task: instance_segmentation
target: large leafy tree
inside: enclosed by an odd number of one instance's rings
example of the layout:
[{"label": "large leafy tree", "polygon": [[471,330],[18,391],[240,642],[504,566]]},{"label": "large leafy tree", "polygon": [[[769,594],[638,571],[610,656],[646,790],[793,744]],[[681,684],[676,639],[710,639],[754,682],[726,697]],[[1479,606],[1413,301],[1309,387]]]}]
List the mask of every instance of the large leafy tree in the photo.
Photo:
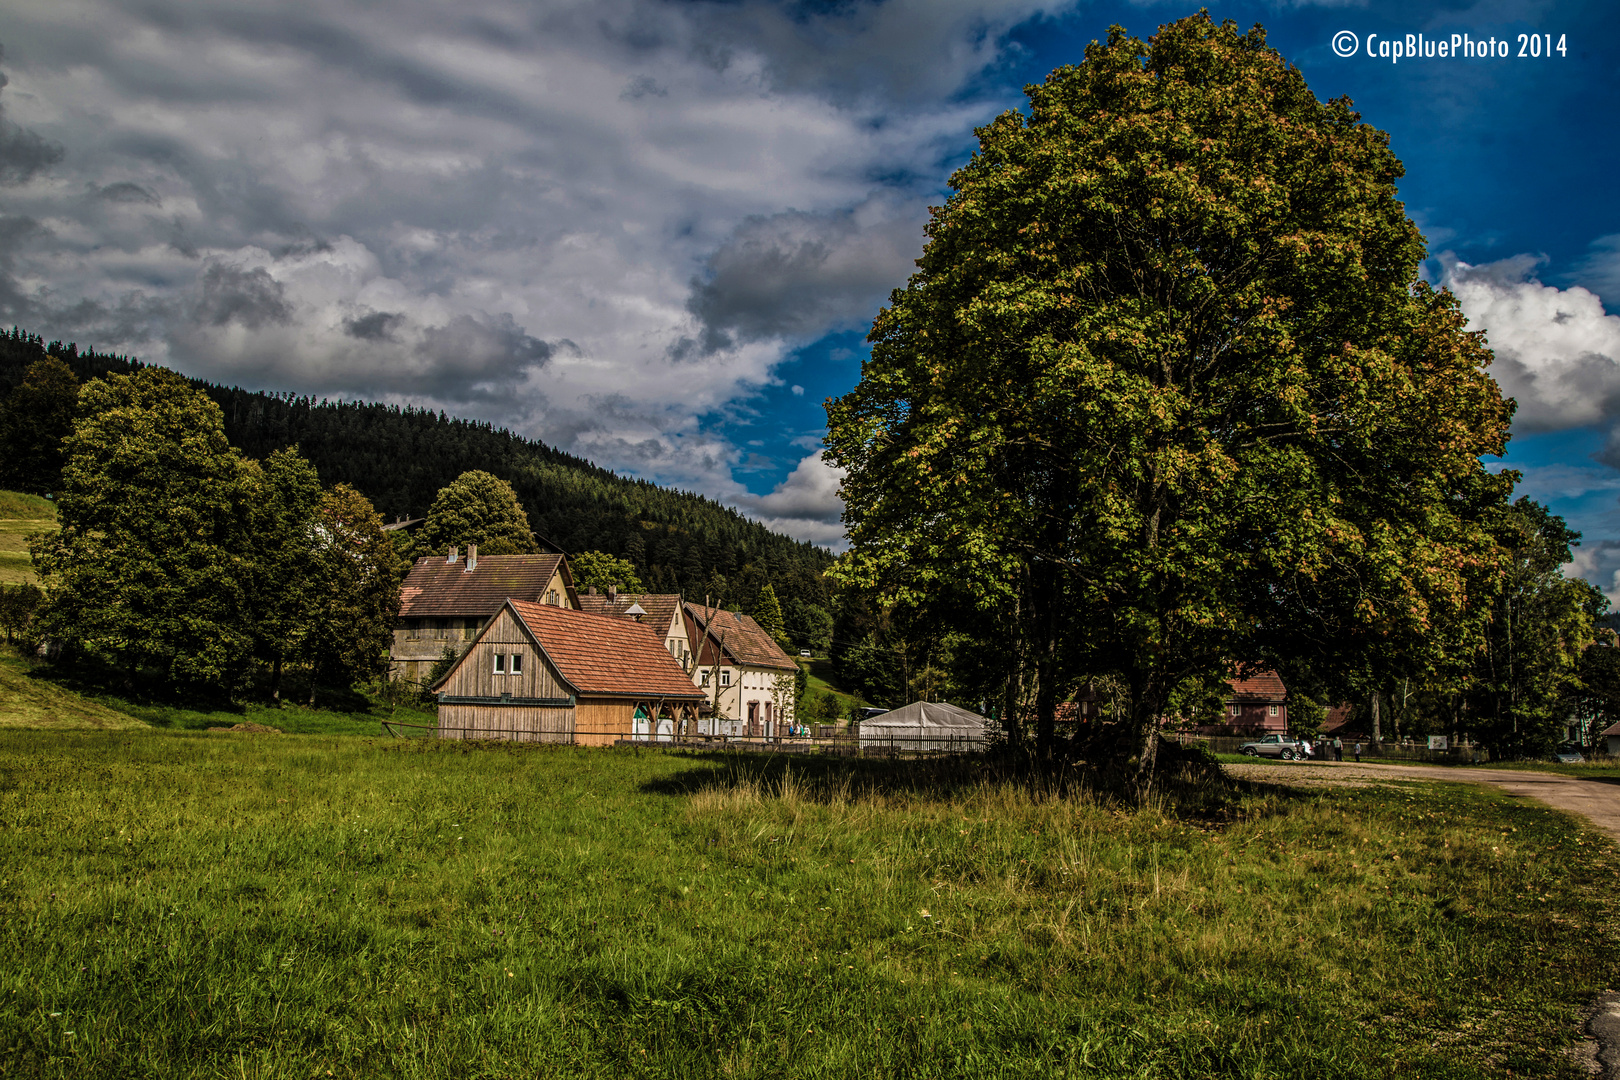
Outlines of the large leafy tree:
[{"label": "large leafy tree", "polygon": [[55,491],[60,484],[64,457],[63,440],[70,433],[77,414],[79,383],[71,368],[58,357],[48,355],[30,364],[20,385],[0,403],[0,487],[42,494]]},{"label": "large leafy tree", "polygon": [[1513,480],[1485,474],[1478,456],[1502,453],[1510,410],[1483,369],[1491,357],[1449,296],[1419,280],[1425,242],[1395,196],[1402,170],[1383,133],[1361,122],[1345,100],[1321,103],[1257,28],[1245,35],[1202,14],[1166,25],[1147,44],[1118,30],[1029,92],[1029,115],[1008,112],[980,131],[980,151],[951,178],[952,196],[932,217],[918,271],[876,319],[860,384],[829,407],[828,460],[848,470],[842,491],[852,549],[833,572],[845,587],[869,592],[922,628],[973,620],[1003,658],[1010,717],[1025,694],[1034,698],[1038,743],[1052,747],[1054,707],[1083,679],[1109,674],[1129,689],[1117,757],[1141,793],[1150,785],[1158,719],[1183,684],[1287,654],[1426,648],[1431,623],[1477,617],[1498,551],[1485,523]]},{"label": "large leafy tree", "polygon": [[299,654],[322,597],[318,594],[314,558],[314,520],[321,501],[320,481],[313,466],[292,447],[269,454],[263,462],[247,462],[250,495],[247,511],[252,527],[252,556],[248,563],[250,621],[256,656],[270,666],[270,693],[273,702],[279,703],[284,662]]},{"label": "large leafy tree", "polygon": [[431,551],[444,549],[450,546],[478,545],[483,555],[532,554],[538,548],[527,518],[510,484],[488,472],[473,470],[464,473],[439,491],[422,527],[420,543]]},{"label": "large leafy tree", "polygon": [[388,648],[399,608],[399,585],[393,545],[370,501],[347,484],[338,484],[321,497],[311,529],[312,550],[311,576],[314,598],[310,622],[302,643],[303,655],[312,667],[311,701],[317,684],[346,686],[380,676],[388,665]]},{"label": "large leafy tree", "polygon": [[604,591],[611,586],[616,586],[622,591],[629,593],[644,593],[645,588],[634,567],[629,560],[598,551],[586,551],[569,558],[569,566],[576,586],[581,589],[593,586]]},{"label": "large leafy tree", "polygon": [[244,682],[253,652],[250,601],[252,531],[247,508],[253,485],[248,465],[225,439],[220,408],[174,372],[153,368],[87,383],[80,392],[80,419],[64,442],[67,456],[58,497],[60,531],[35,542],[33,555],[48,595],[33,631],[111,662],[133,675],[141,668],[155,668],[175,682],[230,691]]}]

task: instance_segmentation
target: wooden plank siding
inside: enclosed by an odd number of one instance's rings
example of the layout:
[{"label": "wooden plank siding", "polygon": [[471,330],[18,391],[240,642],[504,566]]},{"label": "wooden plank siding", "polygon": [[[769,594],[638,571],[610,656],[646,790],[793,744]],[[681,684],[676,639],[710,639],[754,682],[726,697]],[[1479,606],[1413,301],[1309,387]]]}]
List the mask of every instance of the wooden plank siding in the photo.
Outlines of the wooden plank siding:
[{"label": "wooden plank siding", "polygon": [[580,745],[611,745],[615,740],[631,738],[636,702],[628,700],[602,699],[581,699],[576,707],[574,741]]},{"label": "wooden plank siding", "polygon": [[498,739],[552,743],[574,743],[574,709],[565,707],[552,708],[503,705],[442,705],[439,711],[439,737],[450,739]]},{"label": "wooden plank siding", "polygon": [[[509,694],[512,699],[562,701],[571,698],[571,692],[563,683],[558,673],[534,647],[527,633],[517,623],[509,609],[503,609],[481,639],[471,647],[470,652],[439,691],[449,699],[464,698],[499,699]],[[498,655],[522,655],[522,672],[518,675],[494,674],[494,657]]]}]

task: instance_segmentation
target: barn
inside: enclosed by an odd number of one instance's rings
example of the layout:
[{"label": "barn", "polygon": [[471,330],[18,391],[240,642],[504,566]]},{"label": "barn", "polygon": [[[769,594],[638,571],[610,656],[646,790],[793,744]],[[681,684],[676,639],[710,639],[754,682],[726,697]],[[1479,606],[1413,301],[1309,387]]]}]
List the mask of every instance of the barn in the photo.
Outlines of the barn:
[{"label": "barn", "polygon": [[509,598],[455,665],[437,684],[440,738],[503,739],[607,746],[620,739],[668,740],[695,730],[698,709],[706,700],[651,628],[633,621]]}]

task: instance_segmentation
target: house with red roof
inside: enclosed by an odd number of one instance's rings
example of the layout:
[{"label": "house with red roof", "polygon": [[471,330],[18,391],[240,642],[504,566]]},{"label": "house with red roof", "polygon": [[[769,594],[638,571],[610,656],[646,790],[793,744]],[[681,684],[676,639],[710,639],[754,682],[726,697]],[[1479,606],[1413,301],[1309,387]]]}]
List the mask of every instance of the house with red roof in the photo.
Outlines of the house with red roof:
[{"label": "house with red roof", "polygon": [[1243,678],[1230,679],[1222,707],[1224,715],[1219,722],[1206,722],[1195,725],[1193,731],[1206,735],[1245,735],[1288,731],[1287,690],[1279,675],[1273,671],[1260,671]]},{"label": "house with red roof", "polygon": [[693,664],[693,650],[682,608],[682,597],[678,594],[625,593],[612,586],[601,594],[593,585],[578,595],[579,607],[583,611],[629,619],[649,627],[664,640],[666,650],[689,671]]},{"label": "house with red roof", "polygon": [[502,607],[508,597],[560,607],[578,609],[580,605],[566,558],[559,554],[479,556],[476,545],[469,545],[464,559],[458,547],[450,547],[447,555],[418,558],[402,584],[400,612],[390,650],[392,678],[421,683],[448,647],[458,653]]},{"label": "house with red roof", "polygon": [[666,740],[695,731],[704,697],[652,628],[623,617],[585,612],[549,603],[508,598],[451,669],[435,686],[439,703],[438,735],[442,738],[480,738],[599,745],[635,738]]},{"label": "house with red roof", "polygon": [[749,615],[687,602],[683,606],[689,640],[696,643],[691,680],[708,698],[710,706],[700,732],[704,734],[765,738],[777,738],[793,720],[794,700],[793,687],[799,667]]}]

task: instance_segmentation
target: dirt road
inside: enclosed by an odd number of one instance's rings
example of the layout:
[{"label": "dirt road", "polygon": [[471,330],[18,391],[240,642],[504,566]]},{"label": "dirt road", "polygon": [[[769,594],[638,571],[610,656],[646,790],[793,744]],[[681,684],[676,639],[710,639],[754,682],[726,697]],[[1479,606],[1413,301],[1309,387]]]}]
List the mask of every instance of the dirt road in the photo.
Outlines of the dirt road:
[{"label": "dirt road", "polygon": [[1613,839],[1620,843],[1620,781],[1586,779],[1541,772],[1373,763],[1330,763],[1326,762],[1274,763],[1233,764],[1224,766],[1229,775],[1267,782],[1309,786],[1355,784],[1394,780],[1432,780],[1489,784],[1520,797],[1534,798],[1556,808],[1580,815]]}]

